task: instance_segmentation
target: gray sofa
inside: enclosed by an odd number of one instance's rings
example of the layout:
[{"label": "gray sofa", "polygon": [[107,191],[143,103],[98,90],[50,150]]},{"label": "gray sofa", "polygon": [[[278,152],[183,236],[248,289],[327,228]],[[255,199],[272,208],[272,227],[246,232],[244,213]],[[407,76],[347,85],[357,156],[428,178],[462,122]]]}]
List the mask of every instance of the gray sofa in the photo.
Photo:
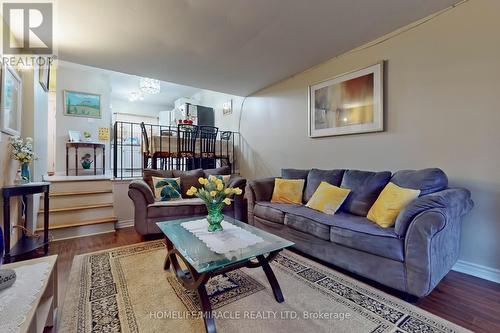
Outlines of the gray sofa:
[{"label": "gray sofa", "polygon": [[[194,216],[200,216],[208,214],[206,208],[201,199],[190,197],[186,195],[187,190],[192,186],[201,187],[198,181],[199,177],[208,177],[208,175],[226,175],[230,174],[230,168],[226,166],[221,168],[204,170],[198,169],[189,171],[144,169],[142,180],[135,180],[130,183],[128,194],[134,204],[134,225],[135,229],[139,234],[144,235],[156,234],[161,233],[160,229],[157,227],[156,222],[165,221]],[[155,200],[152,179],[153,176],[167,178],[175,177],[180,177],[181,183],[182,199],[173,201],[161,201]],[[246,204],[243,191],[242,195],[235,196],[232,204],[224,208],[223,213],[239,220],[246,221]],[[236,175],[231,175],[228,184],[229,187],[237,187],[244,191],[246,186],[246,179]]]},{"label": "gray sofa", "polygon": [[[410,170],[398,171],[393,175],[389,172],[373,172],[353,170],[310,170],[282,169],[282,178],[306,179],[303,202],[307,202],[319,184],[323,180],[335,185],[351,189],[351,193],[335,215],[327,215],[300,205],[283,204],[270,202],[274,186],[274,178],[249,181],[246,191],[248,202],[248,223],[290,240],[296,243],[295,247],[302,252],[367,278],[417,297],[428,295],[439,282],[450,270],[458,258],[461,227],[461,217],[470,211],[473,206],[469,191],[462,188],[448,188],[448,178],[441,169]],[[421,195],[402,210],[398,216],[394,227],[383,229],[366,218],[367,213],[381,191],[389,181],[403,187],[421,190]]]}]

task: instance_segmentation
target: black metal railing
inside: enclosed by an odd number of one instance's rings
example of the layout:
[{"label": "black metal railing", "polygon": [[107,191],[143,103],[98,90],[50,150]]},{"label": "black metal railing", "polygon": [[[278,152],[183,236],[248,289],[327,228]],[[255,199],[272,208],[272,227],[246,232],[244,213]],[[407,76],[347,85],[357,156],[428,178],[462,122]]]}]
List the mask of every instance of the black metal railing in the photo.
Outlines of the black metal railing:
[{"label": "black metal railing", "polygon": [[113,178],[122,179],[142,177],[142,172],[144,168],[167,169],[188,169],[207,166],[214,167],[229,165],[233,174],[236,169],[236,152],[239,142],[239,132],[219,130],[216,140],[216,154],[209,159],[210,163],[206,164],[207,158],[203,156],[200,142],[195,146],[195,155],[186,157],[178,154],[179,139],[177,126],[168,126],[120,121],[116,121],[113,127],[112,154]]}]

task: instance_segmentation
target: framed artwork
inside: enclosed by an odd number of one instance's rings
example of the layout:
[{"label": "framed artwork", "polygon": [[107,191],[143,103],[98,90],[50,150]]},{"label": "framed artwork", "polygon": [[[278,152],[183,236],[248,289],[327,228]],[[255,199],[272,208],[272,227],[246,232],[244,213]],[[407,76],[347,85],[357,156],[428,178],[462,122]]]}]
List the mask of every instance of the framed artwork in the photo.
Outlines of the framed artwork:
[{"label": "framed artwork", "polygon": [[21,120],[22,88],[22,82],[17,72],[11,67],[3,63],[1,77],[0,112],[1,110],[0,119],[0,130],[5,133],[12,135],[20,135],[21,127]]},{"label": "framed artwork", "polygon": [[50,84],[49,86],[50,78],[50,64],[46,57],[43,63],[43,65],[39,66],[39,82],[42,87],[47,93],[49,90]]},{"label": "framed artwork", "polygon": [[384,127],[383,92],[383,61],[374,65],[358,70],[309,86],[309,105],[308,112],[310,137],[320,137],[383,131]]},{"label": "framed artwork", "polygon": [[232,100],[229,101],[224,103],[223,104],[222,108],[223,112],[223,115],[228,115],[232,114]]},{"label": "framed artwork", "polygon": [[91,118],[101,118],[101,96],[98,94],[94,94],[81,92],[77,92],[68,90],[64,90],[63,99],[64,97],[63,105],[64,103],[64,114],[68,116],[73,116]]},{"label": "framed artwork", "polygon": [[68,132],[69,138],[69,142],[81,142],[81,133],[79,131],[69,130]]}]

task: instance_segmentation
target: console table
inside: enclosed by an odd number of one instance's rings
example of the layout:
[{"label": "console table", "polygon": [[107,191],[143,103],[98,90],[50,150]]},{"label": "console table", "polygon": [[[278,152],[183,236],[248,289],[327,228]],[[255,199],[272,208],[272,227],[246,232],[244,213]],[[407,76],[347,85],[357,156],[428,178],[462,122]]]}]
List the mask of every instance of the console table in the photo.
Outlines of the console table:
[{"label": "console table", "polygon": [[93,148],[93,152],[94,158],[93,162],[94,166],[94,175],[98,174],[97,173],[96,156],[96,149],[98,148],[102,149],[102,171],[105,175],[105,144],[101,143],[85,142],[66,142],[66,175],[69,176],[69,149],[74,147],[75,151],[75,173],[78,177],[78,164],[79,166],[78,149],[81,148]]},{"label": "console table", "polygon": [[[50,182],[33,182],[31,183],[6,186],[2,188],[3,206],[4,236],[5,248],[4,261],[7,263],[11,261],[12,257],[25,254],[41,247],[44,247],[44,254],[47,255],[49,242],[49,194]],[[10,216],[10,197],[21,196],[24,204],[23,212],[27,218],[28,208],[28,203],[27,196],[32,195],[37,193],[44,193],[44,209],[43,213],[44,217],[44,230],[43,239],[23,236],[11,249],[10,246],[11,225]]]},{"label": "console table", "polygon": [[[57,319],[58,297],[57,255],[50,256],[3,265],[2,268],[11,269],[15,270],[24,266],[38,264],[43,262],[49,264],[49,270],[43,282],[42,287],[39,292],[35,295],[30,310],[18,308],[18,312],[25,316],[25,320],[18,328],[20,333],[37,333],[44,332],[44,327],[53,327]],[[21,288],[14,283],[14,285],[8,288]]]}]

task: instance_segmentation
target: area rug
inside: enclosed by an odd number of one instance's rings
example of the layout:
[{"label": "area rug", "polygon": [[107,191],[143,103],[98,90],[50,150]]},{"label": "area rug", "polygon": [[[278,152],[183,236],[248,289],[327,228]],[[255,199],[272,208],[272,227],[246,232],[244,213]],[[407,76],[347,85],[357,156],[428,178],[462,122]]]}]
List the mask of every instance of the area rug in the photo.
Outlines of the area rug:
[{"label": "area rug", "polygon": [[[207,286],[218,332],[381,332],[412,333],[423,332],[468,332],[467,330],[394,297],[299,255],[285,250],[277,258],[272,264],[286,301],[281,304],[276,302],[262,269],[240,269],[210,280]],[[58,332],[205,332],[197,294],[186,290],[178,283],[172,272],[163,270],[163,263],[166,253],[163,241],[153,241],[75,257],[69,279]]]}]

